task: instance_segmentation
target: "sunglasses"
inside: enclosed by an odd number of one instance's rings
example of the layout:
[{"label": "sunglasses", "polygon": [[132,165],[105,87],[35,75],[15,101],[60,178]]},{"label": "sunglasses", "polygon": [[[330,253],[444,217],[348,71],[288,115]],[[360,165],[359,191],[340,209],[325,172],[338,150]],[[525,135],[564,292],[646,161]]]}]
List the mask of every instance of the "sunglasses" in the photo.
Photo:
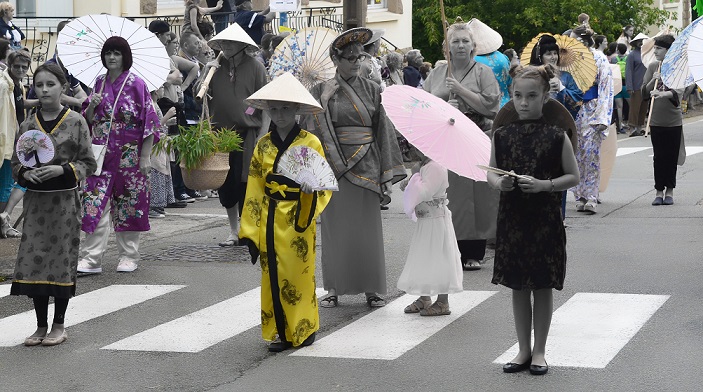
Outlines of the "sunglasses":
[{"label": "sunglasses", "polygon": [[360,54],[360,55],[345,57],[340,57],[351,63],[355,63],[358,61],[364,62],[369,56],[365,54]]}]

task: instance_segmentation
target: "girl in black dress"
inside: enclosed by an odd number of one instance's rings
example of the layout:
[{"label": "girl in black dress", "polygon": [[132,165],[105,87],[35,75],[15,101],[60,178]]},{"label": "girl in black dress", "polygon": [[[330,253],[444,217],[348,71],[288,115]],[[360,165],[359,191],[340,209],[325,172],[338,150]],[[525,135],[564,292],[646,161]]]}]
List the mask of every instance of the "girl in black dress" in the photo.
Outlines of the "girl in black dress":
[{"label": "girl in black dress", "polygon": [[[513,81],[513,101],[520,120],[498,128],[494,133],[490,165],[520,175],[516,176],[488,173],[488,184],[501,191],[498,215],[497,242],[492,283],[505,285],[513,290],[512,299],[516,330],[519,344],[519,353],[512,361],[504,365],[503,370],[508,373],[529,369],[532,374],[545,374],[548,369],[545,359],[545,347],[553,309],[553,289],[562,290],[565,273],[566,254],[565,250],[566,238],[561,216],[562,191],[577,185],[579,180],[578,166],[569,140],[563,128],[544,122],[543,106],[549,98],[549,82],[554,76],[554,67],[547,65],[517,69]],[[531,345],[531,332],[533,319],[535,340],[533,349]],[[534,295],[534,308],[530,302]]]}]

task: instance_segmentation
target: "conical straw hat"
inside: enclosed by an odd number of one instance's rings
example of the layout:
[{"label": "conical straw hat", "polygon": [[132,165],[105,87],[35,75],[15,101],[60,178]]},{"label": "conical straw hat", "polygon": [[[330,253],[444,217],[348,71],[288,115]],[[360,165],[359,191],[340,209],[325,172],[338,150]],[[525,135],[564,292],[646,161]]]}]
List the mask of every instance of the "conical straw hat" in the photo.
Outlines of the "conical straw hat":
[{"label": "conical straw hat", "polygon": [[323,111],[322,107],[301,83],[289,72],[286,72],[281,74],[246,99],[245,103],[255,108],[265,110],[269,108],[269,101],[277,101],[298,103],[300,106],[296,113],[301,114],[313,114]]},{"label": "conical straw hat", "polygon": [[242,28],[239,24],[234,23],[216,35],[208,41],[208,45],[213,49],[218,50],[222,50],[220,43],[227,41],[239,42],[250,45],[258,49],[258,45],[254,41]]},{"label": "conical straw hat", "polygon": [[503,42],[502,36],[496,31],[476,18],[472,18],[467,24],[474,38],[475,52],[476,55],[484,55],[489,54],[497,50],[502,46]]}]

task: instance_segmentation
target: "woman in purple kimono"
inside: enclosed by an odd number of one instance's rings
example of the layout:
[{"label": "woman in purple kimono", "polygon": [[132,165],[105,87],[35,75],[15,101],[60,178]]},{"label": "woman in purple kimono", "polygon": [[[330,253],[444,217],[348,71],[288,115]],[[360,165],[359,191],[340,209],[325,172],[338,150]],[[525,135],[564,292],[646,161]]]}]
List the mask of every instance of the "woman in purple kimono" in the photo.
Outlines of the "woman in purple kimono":
[{"label": "woman in purple kimono", "polygon": [[114,227],[119,257],[118,272],[131,272],[136,270],[140,258],[139,249],[139,232],[150,230],[148,217],[149,199],[147,176],[150,170],[150,155],[153,144],[158,138],[159,120],[152,103],[149,91],[144,81],[129,71],[132,64],[132,54],[126,39],[114,35],[106,40],[101,53],[101,59],[108,72],[98,77],[88,104],[84,108],[84,115],[91,128],[93,144],[108,145],[101,174],[88,177],[84,188],[82,229],[87,235],[82,248],[77,272],[88,273],[102,273],[102,257],[107,247],[111,215]]}]

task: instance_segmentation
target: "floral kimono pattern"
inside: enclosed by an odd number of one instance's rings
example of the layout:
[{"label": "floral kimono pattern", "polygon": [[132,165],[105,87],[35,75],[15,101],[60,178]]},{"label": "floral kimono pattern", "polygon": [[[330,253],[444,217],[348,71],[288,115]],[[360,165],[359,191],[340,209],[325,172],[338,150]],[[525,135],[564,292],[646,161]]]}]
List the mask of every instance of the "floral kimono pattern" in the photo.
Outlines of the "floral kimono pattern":
[{"label": "floral kimono pattern", "polygon": [[[614,95],[611,70],[606,56],[600,51],[592,50],[598,69],[598,73],[594,84],[597,88],[598,97],[584,102],[581,110],[576,118],[576,126],[578,130],[578,145],[576,154],[580,175],[580,183],[572,189],[576,200],[583,199],[596,203],[599,196],[600,172],[600,145],[607,135],[607,128],[611,123],[613,101]],[[602,126],[606,127],[599,132],[596,128]]]},{"label": "floral kimono pattern", "polygon": [[250,246],[250,252],[260,254],[262,275],[261,286],[261,316],[262,336],[264,340],[273,341],[277,335],[297,346],[319,329],[319,318],[315,288],[315,266],[316,218],[326,207],[332,195],[332,191],[318,191],[311,194],[300,193],[299,184],[275,173],[280,156],[289,148],[295,146],[308,146],[324,156],[322,145],[316,136],[295,126],[284,142],[279,138],[277,132],[272,132],[262,137],[255,148],[249,172],[244,208],[242,213],[239,237]]},{"label": "floral kimono pattern", "polygon": [[[150,229],[148,217],[149,201],[149,187],[147,179],[139,170],[139,164],[143,140],[154,134],[154,142],[158,141],[160,122],[153,106],[152,99],[144,81],[135,75],[126,71],[113,82],[103,75],[98,77],[93,91],[97,92],[104,88],[102,102],[95,108],[93,122],[91,127],[93,144],[108,144],[101,175],[88,177],[84,189],[82,230],[90,234],[94,231],[109,201],[115,231],[146,231]],[[123,90],[116,103],[115,100],[124,82]],[[114,109],[111,125],[110,119]]]}]

